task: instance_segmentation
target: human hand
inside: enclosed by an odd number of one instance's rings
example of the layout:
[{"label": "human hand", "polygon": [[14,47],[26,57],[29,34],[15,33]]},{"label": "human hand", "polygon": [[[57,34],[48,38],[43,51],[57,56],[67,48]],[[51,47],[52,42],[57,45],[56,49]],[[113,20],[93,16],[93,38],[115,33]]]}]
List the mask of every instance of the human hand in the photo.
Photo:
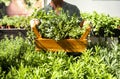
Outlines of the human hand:
[{"label": "human hand", "polygon": [[40,21],[37,19],[32,19],[30,22],[30,24],[31,28],[40,24]]}]

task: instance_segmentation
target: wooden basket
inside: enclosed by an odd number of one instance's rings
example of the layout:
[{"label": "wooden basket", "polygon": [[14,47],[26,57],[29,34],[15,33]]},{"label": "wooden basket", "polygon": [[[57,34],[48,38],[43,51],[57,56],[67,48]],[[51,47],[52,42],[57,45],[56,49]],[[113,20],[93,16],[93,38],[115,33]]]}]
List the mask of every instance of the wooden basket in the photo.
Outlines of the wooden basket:
[{"label": "wooden basket", "polygon": [[43,49],[41,50],[52,51],[58,51],[73,52],[82,52],[86,50],[87,46],[87,37],[90,32],[91,28],[89,25],[88,27],[83,35],[78,39],[66,39],[57,41],[52,39],[50,39],[42,38],[41,34],[39,33],[35,25],[34,25],[32,26],[31,26],[34,33],[35,33],[36,37],[35,42],[36,46],[36,50],[40,50]]}]

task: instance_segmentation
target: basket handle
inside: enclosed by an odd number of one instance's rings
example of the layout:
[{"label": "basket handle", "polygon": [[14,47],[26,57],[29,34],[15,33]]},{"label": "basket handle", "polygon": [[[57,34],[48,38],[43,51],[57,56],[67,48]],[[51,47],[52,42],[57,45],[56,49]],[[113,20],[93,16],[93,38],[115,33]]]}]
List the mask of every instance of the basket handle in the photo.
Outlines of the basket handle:
[{"label": "basket handle", "polygon": [[90,32],[91,32],[91,29],[92,27],[90,23],[89,25],[86,29],[85,33],[80,37],[80,40],[86,39]]},{"label": "basket handle", "polygon": [[32,29],[35,34],[37,38],[42,38],[41,34],[39,33],[36,27],[36,26],[40,24],[40,21],[37,19],[32,19],[30,22],[31,29]]}]

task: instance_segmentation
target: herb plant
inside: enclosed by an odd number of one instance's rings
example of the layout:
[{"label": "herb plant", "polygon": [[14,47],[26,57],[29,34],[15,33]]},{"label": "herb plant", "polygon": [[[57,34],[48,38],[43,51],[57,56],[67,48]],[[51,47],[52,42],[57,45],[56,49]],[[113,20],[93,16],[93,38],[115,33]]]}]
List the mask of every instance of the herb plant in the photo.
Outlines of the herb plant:
[{"label": "herb plant", "polygon": [[103,48],[99,46],[95,46],[95,47],[94,51],[93,48],[88,50],[87,50],[79,56],[71,56],[73,55],[68,56],[66,52],[53,52],[55,53],[48,51],[36,51],[34,50],[34,46],[30,43],[28,39],[23,39],[20,37],[16,37],[18,38],[5,38],[5,39],[0,41],[0,78],[3,79],[14,79],[18,78],[29,79],[39,79],[41,78],[46,79],[50,78],[55,79],[57,78],[62,79],[119,79],[120,61],[119,63],[120,57],[119,59],[120,54],[119,51],[120,53],[119,45],[113,44],[111,48],[106,48],[108,47]]},{"label": "herb plant", "polygon": [[81,29],[82,30],[84,30],[80,28],[79,23],[79,18],[81,17],[77,17],[74,15],[75,16],[70,16],[66,13],[62,12],[60,13],[62,14],[58,15],[52,11],[51,11],[48,13],[47,13],[44,11],[40,10],[38,11],[32,14],[34,15],[31,16],[36,16],[34,17],[40,19],[41,23],[38,27],[38,29],[40,33],[43,37],[50,38],[57,40],[59,40],[67,38],[80,38],[80,37],[82,33]]},{"label": "herb plant", "polygon": [[113,30],[118,28],[119,25],[120,27],[120,18],[118,17],[112,17],[109,15],[104,14],[102,13],[100,14],[94,11],[93,13],[83,13],[81,14],[83,18],[83,19],[91,21],[93,25],[93,30],[96,36],[102,36],[100,35],[105,36],[111,36],[109,35],[113,36],[114,34]]}]

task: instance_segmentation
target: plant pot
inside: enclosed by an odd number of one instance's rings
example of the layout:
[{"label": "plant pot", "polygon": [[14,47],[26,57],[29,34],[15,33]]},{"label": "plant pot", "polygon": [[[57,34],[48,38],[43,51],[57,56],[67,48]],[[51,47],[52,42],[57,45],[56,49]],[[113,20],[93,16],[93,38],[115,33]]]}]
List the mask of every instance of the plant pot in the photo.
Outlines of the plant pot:
[{"label": "plant pot", "polygon": [[3,26],[0,26],[0,29],[3,29]]}]

